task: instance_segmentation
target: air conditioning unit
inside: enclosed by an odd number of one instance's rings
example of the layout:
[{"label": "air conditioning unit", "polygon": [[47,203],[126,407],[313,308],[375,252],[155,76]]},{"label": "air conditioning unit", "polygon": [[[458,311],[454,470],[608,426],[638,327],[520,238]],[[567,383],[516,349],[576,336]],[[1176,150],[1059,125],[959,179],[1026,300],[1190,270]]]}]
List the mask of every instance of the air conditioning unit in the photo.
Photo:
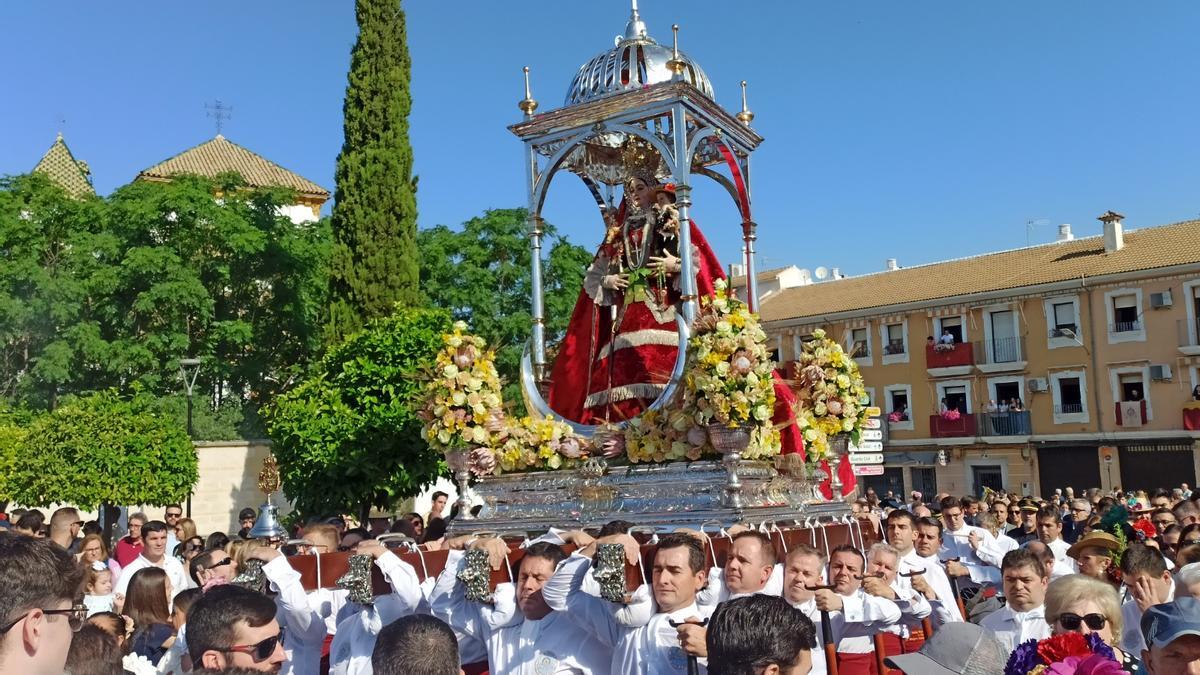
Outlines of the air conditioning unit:
[{"label": "air conditioning unit", "polygon": [[1150,304],[1153,309],[1158,309],[1171,307],[1173,303],[1172,295],[1170,290],[1159,293],[1150,293]]},{"label": "air conditioning unit", "polygon": [[1045,392],[1048,388],[1048,381],[1044,378],[1032,378],[1027,381],[1027,387],[1030,392]]},{"label": "air conditioning unit", "polygon": [[1154,364],[1150,366],[1150,376],[1153,381],[1170,381],[1172,378],[1172,374],[1171,367],[1166,364]]}]

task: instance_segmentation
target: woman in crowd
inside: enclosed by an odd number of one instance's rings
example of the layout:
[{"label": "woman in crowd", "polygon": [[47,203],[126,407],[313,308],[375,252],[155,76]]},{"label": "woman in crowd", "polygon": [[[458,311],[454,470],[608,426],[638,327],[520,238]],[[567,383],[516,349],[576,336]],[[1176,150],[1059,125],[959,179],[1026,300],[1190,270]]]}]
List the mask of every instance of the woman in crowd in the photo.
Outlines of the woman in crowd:
[{"label": "woman in crowd", "polygon": [[197,536],[197,532],[195,523],[192,519],[184,517],[179,519],[175,526],[174,531],[176,538],[180,543]]},{"label": "woman in crowd", "polygon": [[130,652],[144,657],[153,664],[157,664],[174,642],[175,638],[169,601],[172,595],[171,583],[163,570],[156,567],[148,567],[136,571],[129,584],[123,613],[133,620],[135,628],[130,643]]},{"label": "woman in crowd", "polygon": [[1045,620],[1051,627],[1052,635],[1073,632],[1085,635],[1095,633],[1112,648],[1124,671],[1133,675],[1138,675],[1145,672],[1138,657],[1122,651],[1116,646],[1122,629],[1122,612],[1116,591],[1110,584],[1081,574],[1072,574],[1057,579],[1050,583],[1045,595]]},{"label": "woman in crowd", "polygon": [[95,562],[102,562],[110,569],[114,580],[118,577],[122,568],[111,556],[102,536],[95,534],[89,534],[83,538],[80,544],[78,558],[81,563],[88,564]]},{"label": "woman in crowd", "polygon": [[206,537],[205,550],[225,549],[225,547],[231,542],[227,534],[220,532],[213,532]]},{"label": "woman in crowd", "polygon": [[30,509],[22,514],[14,524],[14,529],[19,533],[25,534],[37,538],[43,538],[47,536],[45,518],[44,514],[35,509]]},{"label": "woman in crowd", "polygon": [[205,550],[205,540],[197,535],[182,541],[176,555],[185,565],[198,555]]}]

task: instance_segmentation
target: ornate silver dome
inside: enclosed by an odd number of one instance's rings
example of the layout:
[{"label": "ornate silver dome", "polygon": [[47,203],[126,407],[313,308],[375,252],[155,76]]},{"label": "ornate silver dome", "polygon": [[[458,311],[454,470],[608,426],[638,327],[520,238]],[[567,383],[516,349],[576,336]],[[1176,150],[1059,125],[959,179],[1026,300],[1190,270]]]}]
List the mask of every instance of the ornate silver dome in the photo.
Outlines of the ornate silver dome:
[{"label": "ornate silver dome", "polygon": [[[622,36],[617,36],[615,47],[594,57],[582,66],[569,87],[565,101],[566,106],[594,100],[608,95],[642,88],[648,85],[670,81],[673,75],[667,64],[673,57],[672,49],[661,45],[648,35],[645,24],[639,16],[635,0],[629,21]],[[698,64],[679,51],[679,58],[684,63],[683,78],[711,99],[715,97],[710,81]]]}]

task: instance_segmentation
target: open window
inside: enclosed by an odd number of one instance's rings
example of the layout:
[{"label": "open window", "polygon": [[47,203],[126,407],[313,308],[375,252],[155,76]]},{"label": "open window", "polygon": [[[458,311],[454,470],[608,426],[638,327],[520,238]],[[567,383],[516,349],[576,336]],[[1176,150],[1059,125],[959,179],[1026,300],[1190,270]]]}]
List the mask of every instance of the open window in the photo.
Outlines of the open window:
[{"label": "open window", "polygon": [[858,359],[870,358],[869,336],[868,329],[864,327],[851,329],[850,334],[850,346],[849,350],[851,358]]},{"label": "open window", "polygon": [[885,346],[885,355],[897,355],[906,353],[906,344],[904,326],[901,322],[896,324],[888,324],[885,328],[886,341]]},{"label": "open window", "polygon": [[947,341],[946,334],[953,338],[953,342],[957,344],[965,342],[965,329],[961,316],[948,316],[946,317],[940,317],[937,322],[937,329],[938,335],[934,337],[936,341],[941,342]]}]

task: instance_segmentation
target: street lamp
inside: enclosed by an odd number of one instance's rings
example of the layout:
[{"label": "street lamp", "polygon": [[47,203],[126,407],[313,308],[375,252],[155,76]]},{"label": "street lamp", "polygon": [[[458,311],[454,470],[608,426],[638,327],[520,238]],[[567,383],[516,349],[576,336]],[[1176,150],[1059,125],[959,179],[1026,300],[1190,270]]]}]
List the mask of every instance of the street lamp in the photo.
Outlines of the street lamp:
[{"label": "street lamp", "polygon": [[[187,411],[186,421],[188,438],[193,441],[193,395],[194,385],[200,369],[201,363],[200,359],[192,358],[184,358],[179,361],[180,374],[185,387]],[[192,494],[190,489],[186,504],[186,514],[189,519],[192,515]]]}]

